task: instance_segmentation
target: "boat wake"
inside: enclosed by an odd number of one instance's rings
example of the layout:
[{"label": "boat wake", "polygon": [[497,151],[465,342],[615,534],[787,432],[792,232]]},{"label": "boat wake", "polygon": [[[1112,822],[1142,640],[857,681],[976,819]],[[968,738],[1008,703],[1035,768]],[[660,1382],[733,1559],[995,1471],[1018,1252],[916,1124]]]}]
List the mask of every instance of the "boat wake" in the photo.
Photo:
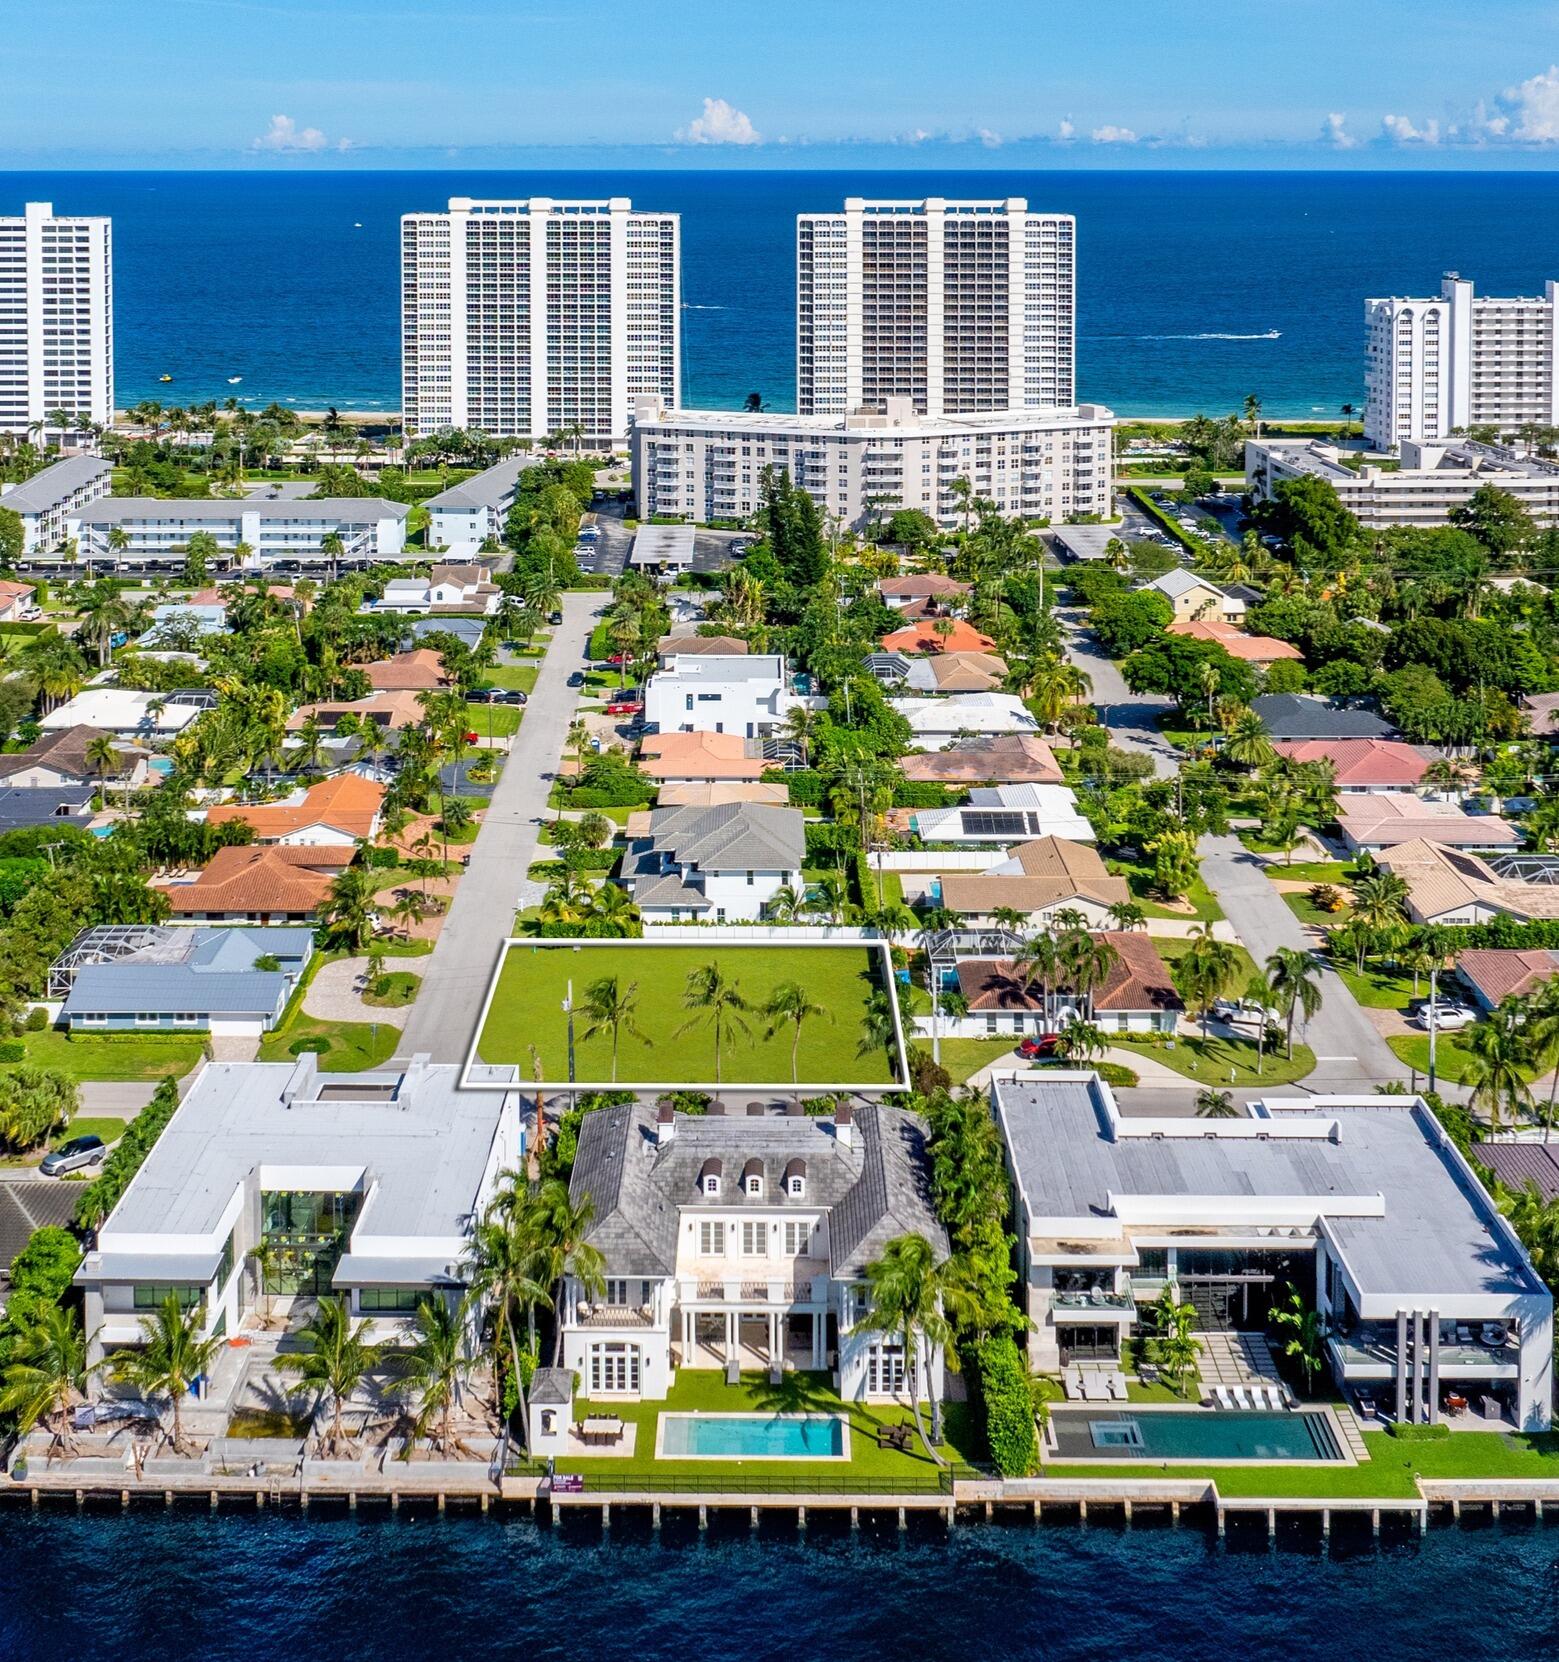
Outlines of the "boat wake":
[{"label": "boat wake", "polygon": [[1234,341],[1273,340],[1281,338],[1281,331],[1273,329],[1268,331],[1249,333],[1214,332],[1204,332],[1180,334],[1149,334],[1135,337],[1144,340],[1186,340],[1190,341],[1211,340]]},{"label": "boat wake", "polygon": [[682,309],[687,310],[723,310],[728,308],[722,305],[702,304],[683,302]]}]

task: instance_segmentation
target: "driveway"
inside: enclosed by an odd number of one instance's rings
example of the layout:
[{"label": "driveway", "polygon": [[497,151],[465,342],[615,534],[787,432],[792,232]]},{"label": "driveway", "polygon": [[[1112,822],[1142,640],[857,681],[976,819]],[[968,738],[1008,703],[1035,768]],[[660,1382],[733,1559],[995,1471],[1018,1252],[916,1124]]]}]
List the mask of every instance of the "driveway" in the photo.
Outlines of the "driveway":
[{"label": "driveway", "polygon": [[1173,701],[1166,696],[1134,693],[1127,687],[1118,665],[1101,651],[1091,634],[1077,625],[1076,614],[1062,615],[1066,634],[1065,653],[1068,659],[1088,674],[1092,688],[1090,699],[1118,747],[1150,756],[1157,778],[1174,778],[1181,758],[1155,725],[1155,717],[1172,707]]},{"label": "driveway", "polygon": [[[1304,1089],[1320,1093],[1374,1092],[1385,1080],[1405,1078],[1408,1072],[1333,970],[1323,966],[1319,980],[1323,1003],[1303,1036],[1317,1055],[1317,1067],[1304,1081]],[[1200,842],[1201,874],[1258,966],[1279,947],[1312,950],[1306,931],[1265,873],[1261,858],[1249,852],[1234,836],[1205,836]]]},{"label": "driveway", "polygon": [[435,1061],[464,1062],[502,941],[511,934],[516,911],[540,895],[525,873],[538,856],[538,829],[549,816],[546,803],[581,692],[566,685],[570,674],[582,667],[591,626],[610,598],[600,593],[569,593],[562,598],[563,623],[554,631],[517,735],[432,955],[412,965],[424,978],[419,998],[411,1008],[398,1054],[428,1053]]}]

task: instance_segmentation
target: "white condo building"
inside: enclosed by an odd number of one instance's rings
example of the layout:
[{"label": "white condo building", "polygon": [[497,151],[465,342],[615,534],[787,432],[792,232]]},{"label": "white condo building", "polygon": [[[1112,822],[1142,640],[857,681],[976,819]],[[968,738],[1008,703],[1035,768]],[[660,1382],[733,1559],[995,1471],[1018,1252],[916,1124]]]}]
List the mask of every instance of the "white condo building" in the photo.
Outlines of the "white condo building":
[{"label": "white condo building", "polygon": [[451,199],[448,211],[404,215],[401,241],[403,413],[407,434],[425,434],[448,428],[475,428],[495,437],[545,437],[575,427],[586,444],[608,444],[625,436],[636,396],[651,395],[676,403],[680,395],[679,215],[634,211],[628,198],[564,202],[537,196],[523,200]]},{"label": "white condo building", "polygon": [[20,217],[0,217],[0,432],[25,433],[57,409],[105,426],[112,420],[114,399],[113,361],[111,221],[105,217],[56,217],[51,203],[31,202]]},{"label": "white condo building", "polygon": [[1395,449],[1403,440],[1436,440],[1479,426],[1496,426],[1505,434],[1526,424],[1559,425],[1559,332],[1554,315],[1559,304],[1559,283],[1549,280],[1541,296],[1504,298],[1475,295],[1472,281],[1449,272],[1437,298],[1379,298],[1366,300],[1366,382],[1365,437],[1381,450]]},{"label": "white condo building", "polygon": [[842,212],[798,215],[797,408],[807,416],[886,407],[887,399],[906,397],[925,415],[1072,405],[1074,398],[1074,316],[1075,220],[1069,215],[1031,213],[1024,198],[979,201],[873,201],[848,197]]},{"label": "white condo building", "polygon": [[818,415],[672,410],[643,399],[634,417],[630,445],[634,494],[640,518],[673,517],[700,523],[746,519],[758,509],[763,467],[783,469],[843,526],[861,529],[877,514],[889,515],[898,508],[919,509],[950,528],[961,514],[953,483],[968,478],[975,494],[1011,517],[1059,522],[1076,515],[1112,516],[1112,411],[1100,405],[933,416],[917,414],[909,397],[895,396],[881,413]]}]

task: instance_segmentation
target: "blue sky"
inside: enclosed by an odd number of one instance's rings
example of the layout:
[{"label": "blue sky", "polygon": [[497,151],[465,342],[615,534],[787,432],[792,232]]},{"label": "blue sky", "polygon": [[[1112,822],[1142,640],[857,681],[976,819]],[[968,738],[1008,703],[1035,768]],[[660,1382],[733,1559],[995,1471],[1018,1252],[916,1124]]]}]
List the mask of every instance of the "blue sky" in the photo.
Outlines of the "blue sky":
[{"label": "blue sky", "polygon": [[1559,157],[1559,5],[1519,0],[1303,0],[1251,5],[1180,0],[792,0],[376,0],[71,0],[70,6],[19,2],[0,37],[0,155],[10,167],[369,167],[567,165],[830,167],[1552,167]]}]

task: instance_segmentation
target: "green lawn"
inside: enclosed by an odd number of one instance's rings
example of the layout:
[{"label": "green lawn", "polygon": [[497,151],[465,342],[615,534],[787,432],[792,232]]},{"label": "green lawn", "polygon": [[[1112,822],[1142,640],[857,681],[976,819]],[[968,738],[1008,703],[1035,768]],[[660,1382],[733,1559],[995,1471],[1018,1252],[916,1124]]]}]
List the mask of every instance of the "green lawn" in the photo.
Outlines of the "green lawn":
[{"label": "green lawn", "polygon": [[1363,1433],[1370,1460],[1355,1466],[1310,1466],[1305,1464],[1257,1466],[1110,1465],[1106,1474],[1099,1466],[1045,1466],[1043,1476],[1056,1480],[1098,1478],[1205,1478],[1214,1481],[1223,1495],[1234,1497],[1418,1498],[1417,1478],[1559,1478],[1559,1432],[1533,1435],[1461,1432],[1431,1443],[1399,1441],[1383,1431]]},{"label": "green lawn", "polygon": [[1427,996],[1427,978],[1419,976],[1416,988],[1413,975],[1370,965],[1362,974],[1355,970],[1351,961],[1334,963],[1334,968],[1357,1002],[1363,1007],[1405,1010],[1413,998]]},{"label": "green lawn", "polygon": [[1274,880],[1308,881],[1314,883],[1329,883],[1339,887],[1346,886],[1350,872],[1349,864],[1342,862],[1308,861],[1295,861],[1288,866],[1279,861],[1265,867],[1267,876]]},{"label": "green lawn", "polygon": [[[947,1069],[955,1084],[963,1083],[979,1070],[1012,1053],[1018,1041],[1016,1034],[1000,1038],[961,1038],[943,1039],[940,1043],[941,1065]],[[929,1050],[929,1040],[919,1040],[923,1045]]]},{"label": "green lawn", "polygon": [[519,705],[493,705],[467,706],[468,731],[476,733],[483,738],[510,737],[518,731],[523,711]]},{"label": "green lawn", "polygon": [[1307,891],[1284,891],[1280,897],[1298,919],[1306,925],[1325,930],[1343,925],[1349,917],[1349,909],[1345,907],[1337,912],[1327,911],[1317,906],[1311,901]]},{"label": "green lawn", "polygon": [[[1464,1079],[1472,1060],[1471,1054],[1461,1042],[1467,1030],[1456,1033],[1440,1032],[1436,1041],[1436,1069],[1438,1077],[1459,1083]],[[1389,1036],[1386,1042],[1401,1062],[1427,1076],[1429,1066],[1429,1037],[1427,1033],[1415,1033]],[[1532,1066],[1522,1066],[1522,1074],[1529,1081],[1539,1076],[1539,1070]]]},{"label": "green lawn", "polygon": [[[683,1368],[664,1403],[575,1400],[575,1419],[590,1412],[609,1413],[637,1427],[635,1454],[625,1459],[590,1457],[557,1460],[558,1472],[584,1474],[594,1487],[609,1488],[614,1477],[624,1481],[692,1477],[762,1490],[766,1479],[810,1478],[884,1479],[898,1486],[915,1484],[937,1489],[941,1471],[915,1439],[908,1453],[878,1447],[877,1427],[913,1423],[909,1410],[894,1404],[843,1403],[825,1374],[798,1371],[785,1374],[778,1385],[771,1385],[764,1374],[744,1373],[739,1386],[727,1386],[719,1370]],[[768,1414],[838,1412],[849,1417],[850,1460],[657,1460],[654,1456],[659,1413],[692,1411],[715,1413],[747,1412]],[[968,1454],[969,1418],[965,1403],[947,1404],[943,1457],[956,1463]]]},{"label": "green lawn", "polygon": [[[26,1152],[0,1156],[0,1167],[13,1168],[36,1165],[46,1153],[75,1137],[94,1135],[110,1146],[122,1136],[129,1122],[120,1117],[97,1117],[78,1115],[70,1121],[67,1127]],[[95,1175],[94,1168],[86,1168],[83,1175],[88,1178]]]},{"label": "green lawn", "polygon": [[[1169,966],[1190,951],[1192,943],[1188,938],[1155,937],[1151,941],[1161,957]],[[1228,943],[1234,952],[1237,968],[1235,995],[1239,995],[1247,981],[1258,973],[1254,959],[1244,946],[1236,943]]]},{"label": "green lawn", "polygon": [[567,1079],[567,1021],[561,1006],[571,979],[575,998],[576,1078],[600,1083],[611,1079],[611,1036],[585,1037],[589,1019],[582,1014],[588,984],[615,974],[622,990],[637,984],[636,1034],[624,1029],[619,1034],[617,1078],[627,1081],[709,1083],[715,1080],[713,1035],[703,1015],[682,1005],[689,973],[714,961],[750,1008],[742,1018],[751,1036],[731,1030],[724,1041],[721,1075],[725,1080],[759,1084],[791,1083],[791,1033],[785,1030],[766,1040],[762,1009],[778,984],[796,981],[825,1013],[803,1024],[796,1068],[802,1083],[891,1083],[894,1076],[886,1049],[856,1054],[877,955],[857,947],[735,947],[712,940],[707,946],[613,943],[576,949],[529,945],[510,949],[478,1047],[484,1062],[517,1064],[530,1077],[529,1045],[536,1045],[547,1081]]},{"label": "green lawn", "polygon": [[400,1037],[399,1029],[389,1024],[324,1022],[300,1013],[285,1021],[262,1038],[257,1059],[261,1061],[292,1061],[297,1053],[290,1049],[291,1044],[310,1039],[327,1039],[330,1047],[318,1056],[318,1066],[322,1072],[351,1072],[371,1070],[382,1065],[394,1053]]},{"label": "green lawn", "polygon": [[1152,898],[1155,891],[1151,866],[1115,859],[1106,862],[1109,871],[1126,878],[1133,900],[1141,906],[1145,916],[1161,918],[1194,918],[1199,921],[1217,921],[1225,916],[1218,902],[1199,875],[1194,879],[1189,893],[1184,897],[1192,905],[1192,912],[1169,907]]},{"label": "green lawn", "polygon": [[[1289,1084],[1308,1075],[1316,1065],[1314,1054],[1308,1046],[1295,1042],[1292,1059],[1286,1056],[1283,1045],[1267,1049],[1261,1061],[1261,1072],[1257,1072],[1257,1047],[1253,1040],[1210,1036],[1208,1040],[1179,1038],[1173,1051],[1163,1046],[1144,1048],[1142,1054],[1200,1084],[1216,1087]],[[1133,1049],[1128,1035],[1111,1035],[1112,1041],[1127,1049]]]},{"label": "green lawn", "polygon": [[[181,1077],[200,1063],[206,1038],[201,1034],[71,1035],[57,1028],[22,1034],[27,1048],[25,1062],[62,1071],[77,1081],[148,1080],[169,1076]],[[0,1063],[0,1071],[21,1065]]]},{"label": "green lawn", "polygon": [[523,691],[528,694],[534,690],[539,671],[539,664],[496,664],[482,672],[482,683],[506,689]]},{"label": "green lawn", "polygon": [[363,1002],[371,1006],[393,1008],[403,1007],[412,1003],[417,996],[422,978],[409,972],[393,971],[385,974],[377,989],[366,991],[362,994]]}]

